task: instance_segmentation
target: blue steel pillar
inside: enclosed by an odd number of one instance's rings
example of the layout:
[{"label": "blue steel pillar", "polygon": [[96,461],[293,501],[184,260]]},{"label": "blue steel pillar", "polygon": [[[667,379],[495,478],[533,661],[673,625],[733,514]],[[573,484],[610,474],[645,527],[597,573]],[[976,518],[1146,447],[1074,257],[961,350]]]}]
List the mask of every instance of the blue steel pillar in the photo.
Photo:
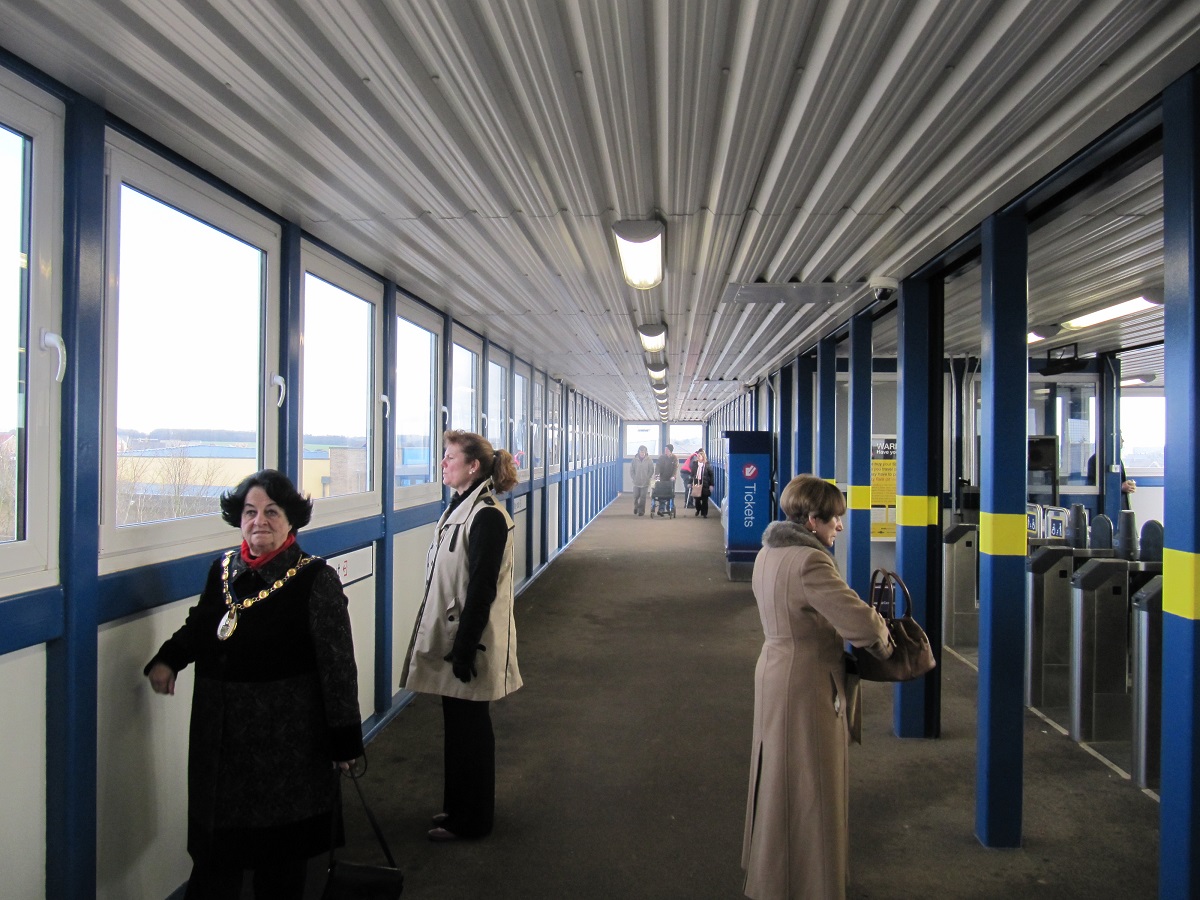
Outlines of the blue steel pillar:
[{"label": "blue steel pillar", "polygon": [[97,827],[98,580],[97,575],[102,397],[101,352],[105,233],[105,112],[87,100],[70,102],[65,118],[63,290],[63,336],[72,353],[62,389],[60,560],[64,607],[63,634],[47,644],[46,669],[47,734],[46,897],[94,897],[96,889]]},{"label": "blue steel pillar", "polygon": [[975,835],[988,847],[1018,847],[1021,841],[1023,762],[1024,607],[1026,538],[1025,501],[1026,494],[1027,320],[1027,226],[1022,216],[997,214],[984,221],[982,228],[982,361],[983,383],[979,583],[980,601],[979,640],[979,687]]},{"label": "blue steel pillar", "polygon": [[836,433],[837,425],[836,402],[836,341],[832,336],[820,340],[817,347],[816,426],[816,465],[813,474],[832,483],[836,483]]},{"label": "blue steel pillar", "polygon": [[774,483],[774,490],[777,518],[784,518],[778,507],[778,499],[783,489],[795,474],[794,465],[794,444],[796,411],[795,394],[795,366],[790,364],[783,367],[779,374],[779,387],[777,393],[778,414],[776,418],[775,438],[777,443],[775,462],[776,468]]},{"label": "blue steel pillar", "polygon": [[1200,77],[1195,70],[1167,88],[1163,102],[1164,140],[1164,251],[1167,456],[1165,474],[1162,704],[1164,709],[1161,764],[1160,861],[1159,896],[1165,899],[1200,897],[1200,742],[1196,726],[1200,694],[1200,508],[1195,504],[1200,481],[1197,426],[1200,326],[1197,307],[1197,277],[1200,257]]},{"label": "blue steel pillar", "polygon": [[794,451],[795,456],[794,474],[806,474],[814,472],[813,454],[814,434],[813,418],[815,358],[811,354],[797,358],[795,365],[795,410],[795,428]]},{"label": "blue steel pillar", "polygon": [[[942,613],[941,604],[941,502],[943,395],[943,282],[940,278],[902,281],[898,303],[898,440],[896,566],[912,593],[914,615],[928,633],[937,659],[941,660]],[[940,667],[918,680],[895,685],[893,701],[893,729],[898,737],[934,738],[940,735]]]},{"label": "blue steel pillar", "polygon": [[1103,354],[1100,359],[1100,436],[1101,446],[1097,448],[1096,458],[1097,462],[1096,470],[1097,482],[1103,502],[1100,509],[1112,522],[1115,529],[1123,503],[1120,471],[1112,472],[1112,466],[1121,463],[1121,439],[1119,419],[1121,364],[1116,354]]},{"label": "blue steel pillar", "polygon": [[848,451],[847,455],[848,477],[847,549],[846,574],[848,584],[864,598],[868,595],[871,570],[871,473],[873,362],[872,357],[872,320],[869,312],[861,312],[852,318],[850,324]]}]

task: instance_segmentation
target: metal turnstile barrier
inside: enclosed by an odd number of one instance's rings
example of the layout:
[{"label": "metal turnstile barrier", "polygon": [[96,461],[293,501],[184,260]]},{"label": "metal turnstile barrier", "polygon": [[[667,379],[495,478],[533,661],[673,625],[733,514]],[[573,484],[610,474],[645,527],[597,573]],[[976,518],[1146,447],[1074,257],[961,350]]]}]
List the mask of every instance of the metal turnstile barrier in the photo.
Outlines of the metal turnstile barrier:
[{"label": "metal turnstile barrier", "polygon": [[1081,566],[1072,579],[1071,662],[1069,732],[1075,741],[1131,741],[1132,698],[1129,688],[1129,563],[1126,559],[1104,559],[1090,559]]},{"label": "metal turnstile barrier", "polygon": [[1160,772],[1161,732],[1162,610],[1162,576],[1154,577],[1133,596],[1132,677],[1132,723],[1133,739],[1131,777],[1138,786],[1144,788],[1158,788]]},{"label": "metal turnstile barrier", "polygon": [[973,524],[955,524],[946,529],[943,536],[943,640],[946,645],[957,648],[977,648],[979,615],[978,596],[978,526]]},{"label": "metal turnstile barrier", "polygon": [[1074,550],[1064,544],[1037,547],[1026,562],[1026,657],[1025,704],[1043,711],[1066,710],[1069,704],[1069,691],[1071,664],[1071,636],[1072,576],[1075,564]]}]

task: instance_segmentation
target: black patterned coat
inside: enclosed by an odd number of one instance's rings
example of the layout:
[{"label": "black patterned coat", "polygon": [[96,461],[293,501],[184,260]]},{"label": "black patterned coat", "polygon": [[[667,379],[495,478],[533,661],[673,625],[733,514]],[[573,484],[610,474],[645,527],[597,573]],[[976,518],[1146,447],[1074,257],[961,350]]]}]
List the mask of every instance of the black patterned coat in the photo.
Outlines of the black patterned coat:
[{"label": "black patterned coat", "polygon": [[[196,667],[191,719],[188,776],[188,851],[195,860],[207,859],[213,852],[229,863],[252,866],[282,858],[309,857],[328,849],[330,821],[336,781],[330,764],[363,755],[356,671],[347,602],[336,574],[319,558],[305,565],[283,587],[241,612],[235,632],[225,642],[217,639],[217,627],[225,613],[219,558],[210,570],[204,591],[183,625],[160,649],[146,669],[161,661],[177,672],[192,662]],[[249,598],[284,576],[303,554],[295,544],[255,573],[234,553],[230,583],[235,599]]]}]

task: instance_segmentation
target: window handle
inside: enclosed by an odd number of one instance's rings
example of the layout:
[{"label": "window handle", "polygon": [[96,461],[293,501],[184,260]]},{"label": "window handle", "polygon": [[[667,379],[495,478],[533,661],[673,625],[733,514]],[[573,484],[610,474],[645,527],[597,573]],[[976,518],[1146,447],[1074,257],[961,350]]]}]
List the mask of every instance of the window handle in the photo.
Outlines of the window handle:
[{"label": "window handle", "polygon": [[381,395],[381,400],[384,405],[384,414],[385,420],[390,418],[390,400],[387,394]]},{"label": "window handle", "polygon": [[277,387],[279,391],[279,395],[277,401],[277,408],[282,408],[286,395],[286,381],[283,376],[276,374],[271,377],[271,384]]},{"label": "window handle", "polygon": [[441,406],[441,411],[443,419],[443,424],[442,431],[448,430],[449,422],[449,411],[446,405]]},{"label": "window handle", "polygon": [[61,383],[65,376],[67,361],[67,353],[64,340],[61,335],[43,328],[41,332],[41,348],[48,351],[52,347],[57,350],[58,360],[55,382]]}]

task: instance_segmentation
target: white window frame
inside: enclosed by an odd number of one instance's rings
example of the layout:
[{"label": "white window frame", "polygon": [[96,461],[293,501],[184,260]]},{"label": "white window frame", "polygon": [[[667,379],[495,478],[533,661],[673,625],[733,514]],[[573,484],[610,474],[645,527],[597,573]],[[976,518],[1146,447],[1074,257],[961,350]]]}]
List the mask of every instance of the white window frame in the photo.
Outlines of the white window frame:
[{"label": "white window frame", "polygon": [[[487,342],[487,363],[483,370],[487,379],[486,392],[489,407],[492,403],[493,391],[492,366],[500,370],[504,395],[501,428],[504,437],[500,446],[512,452],[512,413],[513,371],[510,354],[495,344]],[[491,437],[487,433],[493,426],[488,420],[489,412],[485,409],[481,409],[481,434],[491,442]]]},{"label": "white window frame", "polygon": [[[432,396],[428,398],[430,407],[431,439],[430,451],[434,479],[431,483],[394,488],[394,509],[408,508],[431,502],[441,502],[443,486],[439,477],[440,471],[439,461],[443,452],[443,434],[448,422],[442,414],[443,405],[439,401],[445,391],[443,381],[445,368],[443,358],[445,349],[443,317],[420,305],[398,295],[396,305],[396,317],[433,333],[436,356],[431,386]],[[404,392],[404,386],[397,384],[397,392]],[[390,472],[385,476],[394,479],[396,473]],[[393,346],[388,352],[396,352]]]},{"label": "white window frame", "polygon": [[522,468],[518,467],[518,482],[523,483],[529,481],[532,476],[533,466],[533,449],[531,443],[532,426],[533,380],[533,373],[531,365],[514,359],[511,377],[512,387],[510,401],[510,440],[515,448],[517,441],[517,433],[519,425],[515,414],[516,400],[518,395],[517,376],[523,377],[526,381],[524,404],[525,421],[523,438],[521,444],[525,452],[526,467]]},{"label": "white window frame", "polygon": [[[483,362],[483,340],[473,333],[454,323],[451,329],[451,340],[449,366],[451,376],[450,383],[447,387],[447,399],[453,405],[454,374],[453,346],[458,345],[474,354],[474,381],[476,394],[474,404],[475,408],[471,426],[468,430],[474,433],[482,433],[482,416],[485,412],[482,402],[485,373]],[[450,424],[455,419],[452,408],[445,429],[454,427]]]},{"label": "white window frame", "polygon": [[[548,442],[546,454],[547,474],[559,474],[562,470],[562,458],[567,439],[563,423],[567,401],[567,391],[564,383],[547,376],[546,395],[547,410],[545,427],[553,430],[555,439],[552,444],[549,440],[550,431],[547,432]],[[557,420],[552,422],[551,415],[555,407],[553,401],[554,397],[558,397]]]},{"label": "white window frame", "polygon": [[116,490],[116,450],[117,350],[119,198],[124,183],[262,250],[266,256],[264,276],[259,377],[259,453],[263,468],[277,465],[279,418],[270,379],[278,373],[280,318],[279,314],[281,241],[281,226],[239,203],[235,199],[168,162],[120,133],[109,130],[106,136],[107,201],[106,216],[106,285],[104,309],[103,435],[101,517],[99,574],[103,574],[217,550],[238,543],[238,533],[217,514],[116,527]]},{"label": "white window frame", "polygon": [[59,581],[58,537],[60,496],[61,386],[55,382],[58,359],[54,350],[41,350],[40,341],[42,330],[61,334],[63,159],[65,109],[60,102],[29,85],[14,74],[0,68],[0,123],[32,141],[30,225],[30,258],[26,261],[29,282],[27,320],[27,391],[25,407],[26,462],[25,479],[24,539],[0,544],[0,595],[10,595],[51,586]]},{"label": "white window frame", "polygon": [[[330,497],[313,497],[314,503],[310,528],[329,525],[380,514],[382,507],[382,486],[384,475],[382,468],[384,427],[382,398],[386,384],[383,365],[384,358],[382,318],[384,287],[382,282],[367,275],[357,268],[307,241],[301,243],[301,270],[335,286],[370,304],[372,308],[371,319],[372,368],[371,383],[370,488],[366,491]],[[298,465],[303,466],[303,400],[305,388],[302,375],[299,389],[301,421],[295,449]],[[300,372],[304,371],[304,340],[301,340]],[[303,314],[305,306],[302,295],[300,328],[304,329]],[[303,490],[311,495],[311,486]],[[302,279],[302,294],[306,280]]]}]

